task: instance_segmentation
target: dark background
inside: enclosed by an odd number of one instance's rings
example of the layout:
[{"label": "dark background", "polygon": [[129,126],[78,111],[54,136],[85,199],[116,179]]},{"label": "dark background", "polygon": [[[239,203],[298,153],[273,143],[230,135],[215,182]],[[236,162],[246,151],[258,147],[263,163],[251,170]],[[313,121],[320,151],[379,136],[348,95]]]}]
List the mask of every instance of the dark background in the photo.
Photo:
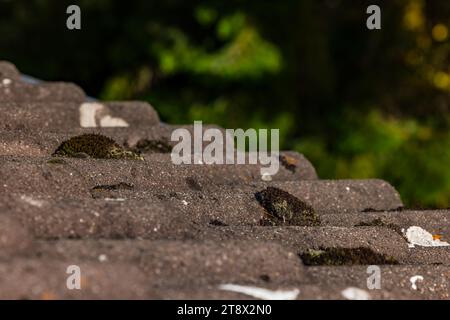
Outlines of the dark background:
[{"label": "dark background", "polygon": [[[449,54],[450,0],[400,0],[376,1],[326,0],[242,1],[234,0],[184,1],[180,0],[140,1],[120,1],[104,0],[90,1],[0,0],[0,58],[15,63],[22,72],[46,80],[67,80],[81,85],[89,95],[103,99],[137,99],[149,101],[159,112],[163,120],[172,123],[191,123],[195,120],[218,124],[228,128],[280,128],[282,149],[294,149],[305,154],[314,164],[322,178],[383,178],[393,184],[400,192],[404,201],[410,206],[437,207],[450,207],[450,83]],[[71,4],[79,4],[82,12],[82,30],[70,32],[66,27],[66,7]],[[366,27],[366,9],[371,3],[380,5],[382,12],[382,30],[369,31]]]}]

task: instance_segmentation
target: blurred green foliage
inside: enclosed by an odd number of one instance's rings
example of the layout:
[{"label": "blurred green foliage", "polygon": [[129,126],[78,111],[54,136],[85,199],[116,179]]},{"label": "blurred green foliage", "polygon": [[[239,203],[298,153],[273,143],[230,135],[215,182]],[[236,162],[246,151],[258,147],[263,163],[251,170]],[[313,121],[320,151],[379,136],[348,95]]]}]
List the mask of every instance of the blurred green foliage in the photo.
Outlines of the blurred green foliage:
[{"label": "blurred green foliage", "polygon": [[[397,188],[408,205],[427,207],[450,207],[450,82],[449,51],[450,2],[417,0],[355,1],[340,0],[228,1],[120,1],[104,0],[75,2],[82,8],[82,31],[68,31],[65,27],[65,7],[75,1],[18,0],[12,1],[0,0],[0,58],[12,61],[24,72],[46,79],[61,79],[79,83],[89,94],[104,99],[143,99],[153,104],[164,121],[172,123],[191,123],[195,120],[219,124],[228,128],[281,128],[281,147],[301,151],[313,162],[322,178],[384,178]],[[382,30],[370,31],[366,28],[366,7],[371,4],[379,4],[382,10]]]}]

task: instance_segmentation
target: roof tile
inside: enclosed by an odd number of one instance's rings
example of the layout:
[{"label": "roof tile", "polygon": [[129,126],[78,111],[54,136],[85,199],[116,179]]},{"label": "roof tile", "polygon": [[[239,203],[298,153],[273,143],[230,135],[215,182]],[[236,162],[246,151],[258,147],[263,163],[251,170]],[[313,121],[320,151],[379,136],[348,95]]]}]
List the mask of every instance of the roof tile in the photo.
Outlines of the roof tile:
[{"label": "roof tile", "polygon": [[[170,140],[173,129],[184,128],[193,133],[193,125],[169,125],[160,122],[157,112],[146,102],[87,102],[84,92],[74,84],[45,82],[34,84],[21,82],[20,74],[12,64],[0,60],[0,249],[0,298],[17,299],[87,299],[92,298],[175,299],[258,299],[257,290],[291,290],[297,299],[449,299],[450,247],[412,247],[404,231],[415,225],[443,241],[449,241],[449,210],[418,211],[405,209],[398,193],[389,183],[381,180],[319,180],[313,166],[303,155],[290,151],[280,152],[280,171],[267,181],[261,177],[261,165],[176,165],[171,162],[170,149],[177,143]],[[52,156],[62,143],[80,135],[93,133],[105,136],[102,142],[137,160],[119,160],[98,149],[84,146],[63,152],[76,158]],[[80,266],[82,290],[67,290],[67,269],[71,266]],[[381,290],[368,290],[368,265],[378,265],[381,270]],[[210,128],[225,129],[205,124],[203,130]],[[110,159],[93,159],[101,154]]]}]

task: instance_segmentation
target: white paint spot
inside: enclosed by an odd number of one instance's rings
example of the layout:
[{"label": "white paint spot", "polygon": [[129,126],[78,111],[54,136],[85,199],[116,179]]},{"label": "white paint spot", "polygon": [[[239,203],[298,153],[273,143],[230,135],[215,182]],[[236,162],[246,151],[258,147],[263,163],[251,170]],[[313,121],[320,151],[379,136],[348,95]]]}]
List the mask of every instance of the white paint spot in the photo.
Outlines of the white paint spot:
[{"label": "white paint spot", "polygon": [[410,248],[414,248],[416,245],[426,247],[435,247],[450,246],[450,244],[446,242],[442,241],[438,239],[434,239],[432,234],[428,232],[420,227],[416,226],[412,226],[406,230],[405,235],[408,240]]},{"label": "white paint spot", "polygon": [[96,113],[99,111],[104,109],[104,108],[103,104],[98,103],[86,102],[87,103],[82,103],[79,108],[80,116],[80,126],[84,128],[95,127],[97,127],[96,118]]},{"label": "white paint spot", "polygon": [[2,80],[2,84],[5,86],[7,86],[11,84],[12,82],[12,80],[8,78],[6,78]]},{"label": "white paint spot", "polygon": [[188,205],[188,202],[186,200],[182,200],[182,204],[186,206]]},{"label": "white paint spot", "polygon": [[108,111],[103,104],[96,102],[87,102],[81,104],[79,108],[80,116],[80,126],[84,128],[98,127],[97,120],[99,117],[99,123],[100,127],[128,127],[129,125],[126,121],[121,118],[111,116],[107,114],[101,117],[99,114],[106,109],[105,114]]},{"label": "white paint spot", "polygon": [[104,262],[108,260],[107,256],[104,254],[100,254],[98,258],[98,259],[100,262]]},{"label": "white paint spot", "polygon": [[419,275],[415,275],[417,276],[414,276],[410,278],[411,286],[413,290],[417,290],[418,289],[416,283],[418,281],[422,281],[424,280],[423,276]]},{"label": "white paint spot", "polygon": [[244,286],[232,284],[223,284],[219,286],[220,290],[235,292],[245,294],[259,299],[266,300],[295,300],[300,292],[301,291],[297,289],[289,290],[270,290],[262,288],[250,286]]},{"label": "white paint spot", "polygon": [[265,181],[272,181],[272,177],[271,175],[267,173],[263,173],[261,177],[262,180]]},{"label": "white paint spot", "polygon": [[129,124],[124,120],[120,118],[111,117],[110,115],[107,115],[100,119],[100,126],[103,127],[129,127]]},{"label": "white paint spot", "polygon": [[45,202],[41,200],[37,200],[25,195],[22,195],[21,198],[21,200],[33,206],[40,208],[45,204]]},{"label": "white paint spot", "polygon": [[367,291],[354,287],[349,287],[344,290],[341,293],[343,297],[349,300],[369,300],[371,299],[370,295]]}]

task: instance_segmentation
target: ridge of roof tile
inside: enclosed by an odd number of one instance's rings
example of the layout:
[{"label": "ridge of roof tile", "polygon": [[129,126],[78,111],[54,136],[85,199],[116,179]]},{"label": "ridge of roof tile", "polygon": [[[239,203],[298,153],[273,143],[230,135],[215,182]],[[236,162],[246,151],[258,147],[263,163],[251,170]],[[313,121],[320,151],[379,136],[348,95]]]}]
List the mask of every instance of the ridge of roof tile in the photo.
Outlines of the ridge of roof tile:
[{"label": "ridge of roof tile", "polygon": [[[20,78],[20,74],[15,65],[7,61],[0,60],[0,79],[2,83],[4,79],[13,80],[17,80]],[[8,81],[5,82],[8,83]]]},{"label": "ridge of roof tile", "polygon": [[[0,121],[0,129],[7,130],[26,130],[30,132],[38,132],[42,131],[55,132],[66,132],[71,129],[113,127],[147,127],[159,124],[159,119],[158,115],[151,105],[145,102],[128,101],[120,102],[84,102],[85,98],[70,100],[64,100],[68,93],[64,91],[71,90],[71,88],[65,84],[55,84],[53,89],[49,84],[50,90],[61,88],[61,99],[54,99],[53,95],[50,101],[16,101],[8,102],[8,96],[4,101],[0,102],[0,111],[2,114]],[[2,90],[7,90],[11,88],[7,86]],[[22,89],[19,94],[23,94]]]}]

